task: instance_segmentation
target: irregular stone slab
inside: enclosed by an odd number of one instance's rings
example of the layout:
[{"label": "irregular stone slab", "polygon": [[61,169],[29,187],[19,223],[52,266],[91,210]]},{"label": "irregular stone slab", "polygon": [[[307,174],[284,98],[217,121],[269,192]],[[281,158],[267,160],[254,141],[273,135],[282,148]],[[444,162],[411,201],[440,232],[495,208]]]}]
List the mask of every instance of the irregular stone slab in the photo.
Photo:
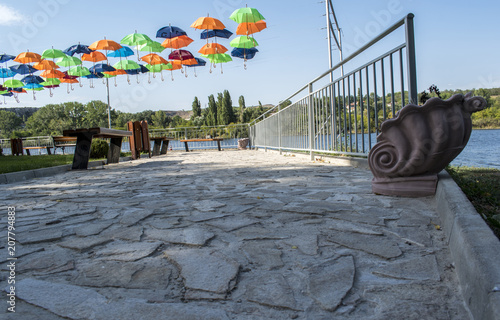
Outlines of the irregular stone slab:
[{"label": "irregular stone slab", "polygon": [[133,208],[128,208],[130,209],[125,209],[125,211],[122,216],[120,220],[120,224],[122,224],[126,226],[132,226],[136,224],[140,221],[152,215],[154,213],[151,211],[147,211],[143,209]]},{"label": "irregular stone slab", "polygon": [[432,246],[432,240],[430,235],[427,230],[427,226],[422,226],[418,227],[400,227],[393,229],[395,234],[400,237],[408,243],[414,244],[423,247],[428,247]]},{"label": "irregular stone slab", "polygon": [[283,275],[276,273],[266,273],[252,278],[252,282],[247,285],[246,292],[246,296],[247,300],[263,305],[273,307],[285,308],[293,310],[297,310],[297,303],[294,297],[293,292]]},{"label": "irregular stone slab", "polygon": [[278,234],[275,230],[271,230],[264,228],[260,225],[249,225],[251,226],[244,227],[232,233],[242,240],[280,240],[289,238],[289,236],[284,234]]},{"label": "irregular stone slab", "polygon": [[215,235],[214,233],[201,228],[174,229],[168,230],[163,230],[155,229],[151,228],[146,230],[145,235],[149,238],[171,243],[188,245],[197,246],[201,246],[205,245],[208,240],[212,239]]},{"label": "irregular stone slab", "polygon": [[24,272],[34,272],[32,271],[48,273],[55,272],[60,269],[70,265],[74,258],[70,251],[60,248],[55,247],[55,248],[50,250],[38,252],[28,255],[24,257],[17,262],[17,271]]},{"label": "irregular stone slab", "polygon": [[330,197],[332,196],[332,192],[328,192],[320,191],[319,192],[315,192],[307,195],[305,196],[307,199],[320,200],[325,200]]},{"label": "irregular stone slab", "polygon": [[[157,229],[171,229],[181,224],[180,219],[179,217],[170,217],[166,218],[162,217],[152,217],[140,223],[146,226],[151,227]],[[156,212],[155,210],[155,214],[157,214]]]},{"label": "irregular stone slab", "polygon": [[181,275],[184,279],[186,288],[197,290],[212,292],[220,294],[225,294],[234,288],[240,264],[235,261],[218,252],[212,252],[205,249],[186,249],[184,250],[168,250],[164,252],[165,256],[179,267]]},{"label": "irregular stone slab", "polygon": [[148,256],[154,252],[162,243],[160,242],[137,242],[139,243],[121,242],[115,241],[115,242],[96,252],[96,256],[106,260],[129,261],[135,261]]},{"label": "irregular stone slab", "polygon": [[252,209],[255,208],[255,205],[228,205],[221,209],[224,213],[225,212],[235,215],[240,214],[247,211]]},{"label": "irregular stone slab", "polygon": [[342,300],[351,289],[354,281],[355,269],[354,260],[352,256],[344,256],[337,259],[327,261],[309,269],[309,290],[308,294],[319,304],[322,309],[329,311],[334,311],[341,304]]},{"label": "irregular stone slab", "polygon": [[438,267],[435,256],[428,255],[426,256],[420,257],[397,262],[392,262],[372,272],[374,274],[386,277],[389,277],[397,279],[426,281],[427,280],[440,281],[440,276]]},{"label": "irregular stone slab", "polygon": [[214,211],[218,208],[226,206],[227,205],[223,203],[218,201],[212,200],[200,200],[202,201],[198,201],[191,203],[191,206],[199,211],[205,212],[210,211]]},{"label": "irregular stone slab", "polygon": [[223,230],[224,231],[228,232],[240,229],[241,228],[259,223],[257,220],[245,217],[231,217],[229,218],[220,219],[216,220],[207,222],[206,224]]},{"label": "irregular stone slab", "polygon": [[406,211],[402,213],[401,212],[401,216],[396,223],[398,227],[415,227],[426,226],[430,224],[432,220],[428,217],[423,216],[415,212],[406,212]]},{"label": "irregular stone slab", "polygon": [[134,299],[128,299],[117,301],[110,300],[94,290],[72,285],[32,279],[23,279],[16,284],[16,291],[17,297],[31,304],[46,309],[59,316],[71,319],[101,320],[118,319],[176,320],[185,320],[200,319],[200,315],[207,320],[229,320],[226,313],[222,310],[182,303],[148,303],[144,300]]},{"label": "irregular stone slab", "polygon": [[105,244],[110,242],[114,240],[107,237],[101,236],[95,236],[93,237],[88,237],[84,238],[78,237],[74,237],[64,241],[57,243],[61,247],[67,248],[83,252],[88,251],[97,246]]},{"label": "irregular stone slab", "polygon": [[402,253],[396,242],[389,239],[385,236],[375,236],[355,233],[356,234],[337,231],[327,236],[327,240],[355,250],[359,250],[382,257],[386,259],[394,258],[400,256]]},{"label": "irregular stone slab", "polygon": [[225,217],[230,215],[231,217],[232,213],[225,212],[227,213],[212,211],[213,212],[207,211],[196,211],[184,219],[193,222],[200,222],[212,220]]},{"label": "irregular stone slab", "polygon": [[98,221],[100,222],[88,223],[84,225],[76,226],[75,226],[74,230],[77,236],[85,237],[98,234],[112,225],[114,223],[111,221]]},{"label": "irregular stone slab", "polygon": [[318,240],[317,235],[313,234],[306,234],[302,235],[296,236],[288,240],[282,241],[289,246],[295,247],[304,254],[313,256],[318,253]]},{"label": "irregular stone slab", "polygon": [[110,228],[106,230],[101,234],[112,239],[118,239],[130,241],[138,241],[140,240],[143,233],[144,228],[141,226],[125,227],[119,226],[121,227],[114,228]]},{"label": "irregular stone slab", "polygon": [[63,235],[63,231],[59,230],[59,231],[54,230],[53,232],[48,232],[45,230],[40,230],[42,231],[38,231],[23,233],[21,237],[15,239],[17,241],[24,245],[44,242],[53,241],[61,239]]},{"label": "irregular stone slab", "polygon": [[242,249],[246,255],[249,260],[250,264],[254,264],[264,268],[264,269],[271,270],[282,267],[284,265],[281,258],[282,254],[281,250],[278,250],[274,242],[266,241],[251,241],[245,243],[242,247]]},{"label": "irregular stone slab", "polygon": [[382,236],[384,235],[383,232],[377,230],[377,229],[369,227],[370,226],[364,226],[359,224],[355,224],[351,222],[339,220],[333,220],[333,222],[329,225],[329,229],[363,234],[369,235]]}]

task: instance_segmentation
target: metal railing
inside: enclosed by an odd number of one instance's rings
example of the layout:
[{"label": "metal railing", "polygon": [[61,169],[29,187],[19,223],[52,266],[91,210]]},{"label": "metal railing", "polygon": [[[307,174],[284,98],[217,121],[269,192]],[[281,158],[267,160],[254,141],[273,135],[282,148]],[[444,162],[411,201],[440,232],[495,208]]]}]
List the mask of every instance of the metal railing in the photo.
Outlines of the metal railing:
[{"label": "metal railing", "polygon": [[[396,115],[397,111],[408,103],[417,104],[417,93],[414,36],[413,25],[413,14],[409,14],[348,57],[282,101],[290,100],[307,89],[307,94],[282,110],[281,102],[250,124],[250,137],[252,146],[266,148],[309,152],[312,160],[315,153],[327,153],[360,156],[367,156],[370,149],[376,142],[376,136],[383,121]],[[320,88],[314,92],[313,84],[324,79],[362,53],[364,53],[396,30],[405,26],[405,42]]]}]

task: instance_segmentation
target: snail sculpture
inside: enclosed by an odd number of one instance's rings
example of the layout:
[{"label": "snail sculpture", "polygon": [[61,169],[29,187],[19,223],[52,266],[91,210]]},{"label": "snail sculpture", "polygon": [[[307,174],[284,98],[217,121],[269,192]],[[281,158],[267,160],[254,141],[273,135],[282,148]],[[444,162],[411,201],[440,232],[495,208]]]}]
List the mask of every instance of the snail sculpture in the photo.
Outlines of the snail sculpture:
[{"label": "snail sculpture", "polygon": [[471,114],[484,109],[486,105],[486,99],[468,94],[464,96],[460,94],[455,95],[446,101],[438,98],[431,98],[422,106],[408,105],[401,109],[395,118],[382,122],[381,131],[377,138],[377,142],[371,150],[368,157],[369,165],[374,177],[372,181],[372,189],[374,193],[383,195],[416,197],[421,196],[427,196],[435,194],[438,179],[437,174],[447,166],[464,148],[469,140],[472,128]]}]

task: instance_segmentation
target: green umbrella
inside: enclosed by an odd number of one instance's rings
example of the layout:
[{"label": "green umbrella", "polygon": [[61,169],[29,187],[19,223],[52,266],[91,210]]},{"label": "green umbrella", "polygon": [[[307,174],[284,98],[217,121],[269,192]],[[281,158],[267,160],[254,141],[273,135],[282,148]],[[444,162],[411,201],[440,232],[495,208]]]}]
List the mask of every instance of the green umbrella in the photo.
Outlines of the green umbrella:
[{"label": "green umbrella", "polygon": [[238,23],[254,23],[261,20],[265,20],[265,19],[260,13],[257,9],[253,8],[245,7],[246,8],[241,8],[236,10],[231,14],[229,18]]},{"label": "green umbrella", "polygon": [[8,81],[7,79],[3,85],[3,86],[9,88],[16,88],[23,87],[24,85],[24,83],[19,80],[15,79],[9,79]]},{"label": "green umbrella", "polygon": [[68,67],[80,65],[82,64],[82,61],[76,57],[68,56],[64,56],[66,57],[63,57],[58,60],[57,60],[56,64],[63,67]]},{"label": "green umbrella", "polygon": [[241,36],[234,39],[230,42],[230,46],[238,48],[243,48],[247,49],[252,48],[258,46],[258,44],[256,40],[254,38],[246,36]]},{"label": "green umbrella", "polygon": [[220,54],[215,54],[203,55],[201,56],[207,58],[210,62],[214,64],[219,63],[225,63],[233,60],[230,55],[225,53],[224,53]]},{"label": "green umbrella", "polygon": [[149,41],[151,42],[148,42],[139,46],[138,45],[138,50],[141,51],[147,51],[151,53],[154,52],[161,52],[166,49],[158,42],[154,41]]},{"label": "green umbrella", "polygon": [[164,68],[165,64],[160,64],[152,65],[148,64],[144,66],[149,69],[150,72],[157,73],[163,71],[161,70],[165,70]]},{"label": "green umbrella", "polygon": [[122,60],[113,65],[114,68],[117,69],[129,70],[136,69],[140,68],[140,67],[135,61],[129,60]]},{"label": "green umbrella", "polygon": [[44,59],[50,58],[54,59],[55,58],[62,58],[66,56],[68,56],[61,50],[55,49],[51,48],[53,49],[48,49],[43,52],[41,57]]},{"label": "green umbrella", "polygon": [[45,86],[51,86],[58,85],[62,82],[57,78],[47,78],[46,81],[40,83],[40,85]]},{"label": "green umbrella", "polygon": [[118,76],[115,74],[109,74],[103,73],[103,77],[106,78],[112,78]]},{"label": "green umbrella", "polygon": [[135,32],[135,33],[126,36],[119,42],[122,44],[133,46],[137,46],[145,44],[152,41],[154,41],[147,36],[147,35]]},{"label": "green umbrella", "polygon": [[76,66],[71,68],[67,71],[68,75],[72,76],[76,76],[83,77],[91,74],[88,68],[80,66]]}]

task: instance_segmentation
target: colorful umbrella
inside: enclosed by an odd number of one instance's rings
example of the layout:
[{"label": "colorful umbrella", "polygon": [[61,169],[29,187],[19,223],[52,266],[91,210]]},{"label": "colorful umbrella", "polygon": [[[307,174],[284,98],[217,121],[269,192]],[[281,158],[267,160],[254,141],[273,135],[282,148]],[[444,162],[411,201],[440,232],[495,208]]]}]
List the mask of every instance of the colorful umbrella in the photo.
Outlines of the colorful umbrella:
[{"label": "colorful umbrella", "polygon": [[20,65],[16,65],[9,67],[9,69],[18,74],[31,74],[38,71],[38,70],[27,64],[18,64]]},{"label": "colorful umbrella", "polygon": [[80,66],[76,66],[71,68],[67,71],[67,74],[71,76],[75,76],[82,77],[90,74],[90,72],[88,68]]},{"label": "colorful umbrella", "polygon": [[128,75],[136,75],[136,81],[138,84],[140,83],[138,74],[143,73],[149,72],[149,69],[143,65],[140,65],[139,63],[139,68],[135,69],[124,70],[126,71]]},{"label": "colorful umbrella", "polygon": [[3,85],[3,86],[7,88],[19,88],[24,86],[24,83],[19,80],[15,79],[9,79],[8,81],[7,79]]},{"label": "colorful umbrella", "polygon": [[209,54],[213,54],[224,53],[228,51],[228,49],[222,45],[221,45],[217,43],[208,43],[202,47],[198,52],[205,55]]},{"label": "colorful umbrella", "polygon": [[99,63],[89,69],[90,72],[93,73],[111,72],[117,70],[111,66],[107,64],[101,63]]},{"label": "colorful umbrella", "polygon": [[89,61],[94,63],[97,62],[107,60],[107,57],[102,53],[98,51],[94,51],[92,52],[87,54],[83,54],[82,56],[82,60],[85,61]]},{"label": "colorful umbrella", "polygon": [[138,34],[136,30],[135,33],[130,34],[124,37],[120,42],[122,44],[133,46],[135,46],[137,50],[137,59],[140,60],[138,47],[147,43],[152,42],[152,41],[148,36],[144,34],[139,33]]},{"label": "colorful umbrella", "polygon": [[238,48],[247,48],[245,49],[252,48],[258,46],[258,45],[257,41],[253,38],[248,36],[241,36],[234,39],[230,42],[230,46]]},{"label": "colorful umbrella", "polygon": [[61,50],[55,49],[51,48],[53,49],[48,49],[43,52],[41,56],[42,59],[46,59],[51,58],[51,59],[60,58],[66,56],[66,54]]},{"label": "colorful umbrella", "polygon": [[60,71],[53,69],[50,70],[45,70],[40,76],[44,78],[62,78],[68,75]]},{"label": "colorful umbrella", "polygon": [[206,39],[214,37],[218,37],[228,39],[232,36],[233,33],[230,31],[226,29],[221,30],[215,29],[217,30],[206,30],[202,32],[200,36],[202,40],[203,39]]},{"label": "colorful umbrella", "polygon": [[82,61],[79,59],[75,57],[71,56],[64,56],[66,57],[59,58],[56,62],[57,65],[64,67],[68,67],[80,65],[82,64]]},{"label": "colorful umbrella", "polygon": [[94,50],[89,49],[87,45],[77,44],[78,45],[73,45],[62,51],[67,55],[72,56],[76,53],[81,54],[87,54],[92,52]]},{"label": "colorful umbrella", "polygon": [[21,81],[25,84],[35,83],[38,84],[45,81],[42,77],[33,75],[28,75],[21,79]]},{"label": "colorful umbrella", "polygon": [[157,54],[153,53],[152,53],[142,57],[141,60],[151,65],[162,64],[167,64],[168,62],[167,60]]},{"label": "colorful umbrella", "polygon": [[152,41],[139,46],[138,45],[138,50],[140,51],[144,51],[152,53],[153,52],[161,52],[166,49],[160,43],[155,41]]},{"label": "colorful umbrella", "polygon": [[8,78],[12,77],[17,73],[10,69],[6,68],[0,68],[0,78]]},{"label": "colorful umbrella", "polygon": [[92,50],[97,50],[114,51],[119,49],[123,47],[118,43],[112,40],[102,39],[104,40],[99,40],[91,44],[88,48]]},{"label": "colorful umbrella", "polygon": [[[195,58],[195,59],[197,63],[196,64],[186,65],[189,67],[193,67],[204,66],[206,65],[206,61],[200,58]],[[194,68],[194,73],[195,77],[197,77],[196,70],[196,68]]]},{"label": "colorful umbrella", "polygon": [[70,93],[70,89],[73,90],[74,90],[72,84],[74,83],[78,83],[77,76],[71,76],[66,73],[68,72],[66,72],[64,77],[60,78],[61,83],[67,83],[67,91],[68,95]]},{"label": "colorful umbrella", "polygon": [[126,46],[122,46],[122,48],[108,53],[107,56],[110,57],[127,57],[133,55],[135,55],[134,54],[133,50]]},{"label": "colorful umbrella", "polygon": [[141,67],[134,61],[130,60],[121,60],[113,65],[114,68],[117,69],[128,70],[133,69],[137,69]]},{"label": "colorful umbrella", "polygon": [[261,31],[267,27],[267,25],[265,21],[261,20],[254,23],[252,22],[240,23],[237,28],[236,33],[236,34],[241,35],[248,35],[256,33]]},{"label": "colorful umbrella", "polygon": [[225,28],[224,24],[219,20],[211,17],[206,16],[208,17],[201,17],[196,20],[190,27],[192,28],[206,30],[212,30],[216,29],[217,30],[221,30],[225,29]]},{"label": "colorful umbrella", "polygon": [[10,55],[6,54],[0,54],[0,63],[3,63],[9,61],[16,58],[15,57],[15,56]]},{"label": "colorful umbrella", "polygon": [[190,51],[179,49],[179,50],[175,50],[169,54],[168,58],[172,60],[182,60],[193,59],[194,57]]},{"label": "colorful umbrella", "polygon": [[185,47],[192,43],[194,40],[189,37],[185,35],[184,35],[172,38],[168,38],[163,41],[161,45],[166,48],[179,49],[183,47]]},{"label": "colorful umbrella", "polygon": [[215,67],[217,63],[221,63],[221,73],[223,73],[222,67],[222,63],[226,63],[227,62],[232,61],[232,59],[230,55],[225,53],[219,53],[221,54],[217,54],[201,55],[204,57],[208,59],[214,66]]},{"label": "colorful umbrella", "polygon": [[33,63],[41,61],[42,59],[40,55],[36,53],[27,51],[29,52],[23,52],[17,55],[14,61],[25,64],[28,63]]},{"label": "colorful umbrella", "polygon": [[253,23],[261,20],[265,20],[265,19],[260,13],[257,9],[248,7],[244,7],[246,8],[241,8],[236,10],[231,14],[229,18],[234,21],[238,23]]},{"label": "colorful umbrella", "polygon": [[44,82],[40,83],[40,85],[44,86],[44,87],[49,89],[49,94],[51,98],[53,95],[52,88],[54,88],[58,87],[61,82],[59,79],[55,78],[49,78]]},{"label": "colorful umbrella", "polygon": [[45,59],[33,65],[34,68],[38,70],[49,70],[58,69],[59,67],[60,66],[56,65],[54,61],[50,60],[45,60]]},{"label": "colorful umbrella", "polygon": [[167,39],[176,37],[188,34],[185,31],[180,28],[173,26],[169,26],[168,26],[158,29],[156,36],[158,38],[167,38]]}]

